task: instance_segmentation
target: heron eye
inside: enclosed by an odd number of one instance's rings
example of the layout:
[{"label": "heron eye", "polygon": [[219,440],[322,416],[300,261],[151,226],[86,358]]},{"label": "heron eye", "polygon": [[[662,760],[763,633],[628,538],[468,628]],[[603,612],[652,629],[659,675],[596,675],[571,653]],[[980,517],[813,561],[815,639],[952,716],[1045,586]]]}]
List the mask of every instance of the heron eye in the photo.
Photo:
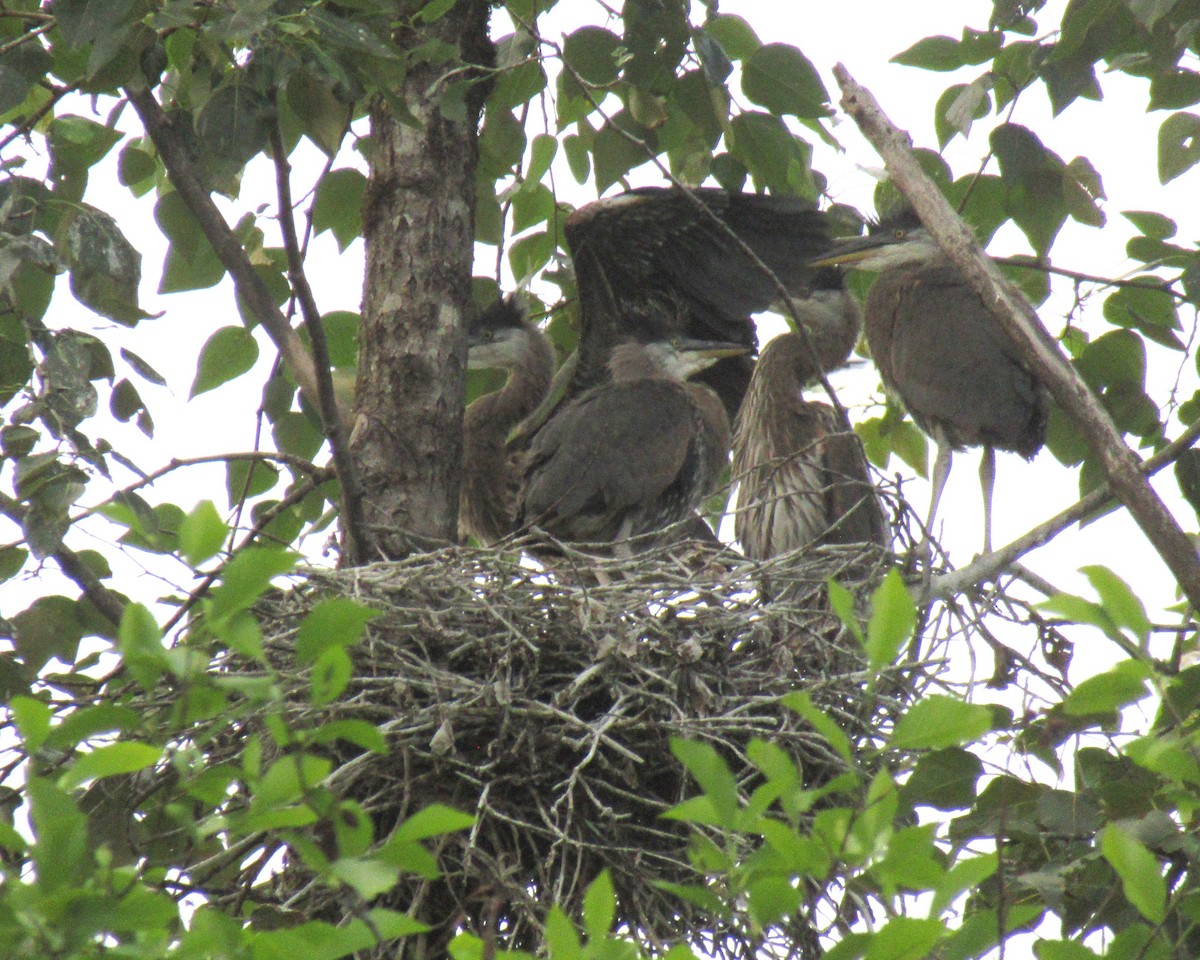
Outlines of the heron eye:
[{"label": "heron eye", "polygon": [[898,239],[904,238],[905,232],[903,229],[898,228],[894,230],[894,236]]},{"label": "heron eye", "polygon": [[493,330],[486,330],[483,334],[483,339],[489,342],[493,340],[495,335]]}]

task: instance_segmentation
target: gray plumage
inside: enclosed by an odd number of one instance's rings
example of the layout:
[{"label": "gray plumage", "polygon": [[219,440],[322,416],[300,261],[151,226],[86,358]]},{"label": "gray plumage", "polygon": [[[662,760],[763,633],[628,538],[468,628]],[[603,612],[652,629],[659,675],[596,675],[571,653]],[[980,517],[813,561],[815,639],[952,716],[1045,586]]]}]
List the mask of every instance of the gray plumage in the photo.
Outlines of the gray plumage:
[{"label": "gray plumage", "polygon": [[609,365],[611,380],[589,390],[558,413],[533,439],[526,469],[522,525],[538,527],[560,540],[580,542],[612,542],[652,533],[688,517],[715,484],[728,455],[731,428],[719,399],[705,386],[685,382],[685,376],[711,363],[714,357],[692,354],[669,341],[629,342],[615,348]]},{"label": "gray plumage", "polygon": [[984,551],[991,550],[990,521],[995,468],[994,449],[1012,450],[1029,459],[1043,446],[1049,409],[1049,394],[1022,360],[1016,347],[984,303],[942,253],[910,209],[905,208],[879,223],[868,237],[844,242],[820,263],[852,264],[881,272],[869,291],[864,310],[867,342],[885,388],[900,399],[916,423],[938,443],[930,508],[926,525],[930,531],[952,461],[952,451],[969,446],[983,446],[980,474],[984,503]]},{"label": "gray plumage", "polygon": [[463,470],[460,488],[459,525],[460,538],[471,536],[487,546],[514,532],[524,468],[524,452],[508,448],[507,439],[512,429],[538,406],[546,396],[554,371],[554,350],[547,337],[525,318],[523,311],[510,296],[484,311],[470,326],[468,364],[473,368],[499,368],[508,372],[504,387],[481,397],[469,406],[464,416]]}]

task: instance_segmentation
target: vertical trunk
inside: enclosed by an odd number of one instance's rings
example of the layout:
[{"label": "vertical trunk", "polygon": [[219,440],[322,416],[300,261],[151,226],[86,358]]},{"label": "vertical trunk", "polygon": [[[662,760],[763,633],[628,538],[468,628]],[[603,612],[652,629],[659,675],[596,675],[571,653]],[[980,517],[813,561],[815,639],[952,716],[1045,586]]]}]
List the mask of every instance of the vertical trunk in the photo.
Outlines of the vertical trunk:
[{"label": "vertical trunk", "polygon": [[399,38],[409,51],[432,40],[448,43],[460,52],[457,61],[412,63],[399,96],[411,114],[404,123],[380,99],[371,112],[373,147],[369,156],[370,182],[364,218],[367,258],[355,416],[352,446],[361,474],[364,512],[371,542],[366,558],[395,557],[454,537],[461,461],[461,425],[465,370],[464,316],[469,307],[474,231],[474,187],[477,123],[482,97],[478,77],[462,99],[463,63],[488,63],[487,2],[460,0],[448,14]]}]

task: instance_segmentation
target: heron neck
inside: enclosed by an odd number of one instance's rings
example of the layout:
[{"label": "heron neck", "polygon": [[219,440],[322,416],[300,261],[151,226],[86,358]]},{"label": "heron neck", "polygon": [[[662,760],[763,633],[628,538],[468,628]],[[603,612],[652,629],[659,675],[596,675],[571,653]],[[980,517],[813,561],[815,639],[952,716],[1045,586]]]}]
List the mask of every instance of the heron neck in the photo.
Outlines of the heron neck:
[{"label": "heron neck", "polygon": [[518,360],[506,368],[508,376],[503,388],[481,398],[471,406],[482,405],[488,419],[494,423],[501,422],[511,427],[534,411],[545,397],[549,390],[555,367],[554,349],[546,335],[534,327],[526,327],[522,335],[523,341]]},{"label": "heron neck", "polygon": [[763,383],[769,391],[786,387],[798,391],[818,377],[819,373],[835,369],[845,362],[857,340],[857,326],[850,326],[849,332],[839,328],[836,333],[826,336],[811,330],[808,344],[795,332],[784,333],[769,342],[763,350],[757,362],[753,383]]}]

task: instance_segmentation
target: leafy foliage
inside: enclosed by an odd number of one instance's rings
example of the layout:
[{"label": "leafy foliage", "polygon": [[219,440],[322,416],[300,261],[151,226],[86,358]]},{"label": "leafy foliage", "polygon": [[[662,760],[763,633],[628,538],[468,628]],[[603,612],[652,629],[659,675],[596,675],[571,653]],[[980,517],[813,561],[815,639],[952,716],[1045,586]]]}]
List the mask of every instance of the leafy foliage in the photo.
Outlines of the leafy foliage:
[{"label": "leafy foliage", "polygon": [[[87,0],[11,0],[0,6],[0,144],[19,148],[0,163],[0,454],[7,541],[0,549],[0,579],[14,588],[3,611],[0,692],[8,724],[0,802],[0,933],[12,956],[342,956],[426,929],[409,914],[373,903],[404,872],[436,874],[437,858],[422,841],[471,827],[470,816],[434,805],[384,831],[331,785],[330,742],[382,753],[385,737],[372,722],[294,729],[266,658],[253,607],[337,517],[339,489],[319,457],[322,422],[286,369],[258,367],[264,319],[244,297],[204,323],[189,394],[229,396],[236,379],[261,371],[261,424],[273,448],[142,469],[137,435],[154,436],[157,390],[189,392],[138,355],[148,325],[143,270],[161,296],[209,290],[226,278],[230,256],[242,258],[276,304],[296,309],[297,284],[280,240],[273,200],[243,194],[248,169],[313,146],[328,163],[295,194],[314,238],[328,231],[344,252],[369,230],[366,111],[378,99],[414,128],[422,124],[396,91],[416,63],[443,69],[443,116],[464,116],[468,97],[485,96],[475,188],[477,238],[519,283],[574,296],[561,227],[573,206],[556,190],[567,174],[594,194],[665,172],[678,181],[823,199],[827,178],[813,166],[813,141],[836,144],[820,52],[779,42],[717,6],[627,0],[619,17],[570,24],[560,44],[539,31],[554,3],[507,0],[512,32],[495,38],[495,64],[463,64],[457,49],[420,31],[448,15],[454,3]],[[723,831],[729,844],[695,843],[696,882],[675,891],[726,916],[731,935],[752,946],[838,883],[878,915],[839,916],[823,931],[831,958],[981,957],[1012,936],[1032,937],[1042,958],[1197,956],[1200,673],[1190,621],[1170,632],[1113,573],[1098,563],[1083,570],[1095,599],[1062,593],[1023,613],[1049,672],[1018,664],[1050,693],[1023,713],[952,687],[913,705],[866,755],[857,754],[837,720],[799,692],[787,702],[846,767],[843,775],[819,784],[767,740],[747,747],[762,781],[743,804],[727,759],[700,739],[673,745],[698,788],[672,816]],[[1161,112],[1152,176],[1164,185],[1195,177],[1200,154],[1198,38],[1192,5],[1161,0],[1077,0],[1052,24],[1037,4],[995,0],[991,23],[922,40],[894,58],[915,69],[956,74],[931,109],[940,148],[961,137],[989,163],[960,173],[930,151],[920,157],[983,240],[1014,223],[1034,256],[1010,267],[1039,303],[1064,224],[1105,226],[1103,165],[1054,152],[1016,110],[1023,97],[1046,96],[1056,115],[1101,96],[1110,73],[1145,79],[1146,109]],[[1104,293],[1100,316],[1052,331],[1122,432],[1153,453],[1200,419],[1200,394],[1169,396],[1155,365],[1189,351],[1200,290],[1200,253],[1163,211],[1130,209],[1132,274],[1117,283],[1077,281]],[[184,904],[254,850],[266,877],[281,847],[356,905],[348,923]],[[299,629],[294,656],[312,670],[308,701],[321,706],[345,696],[370,609],[331,600]],[[830,604],[878,670],[897,659],[937,609],[916,609],[898,571],[885,580],[864,623],[846,591],[831,583]],[[606,876],[594,878],[581,918],[552,913],[544,943],[552,957],[637,956]],[[194,200],[167,175],[165,140],[133,119],[129,98],[150,89],[206,191],[222,197],[235,249],[217,252]],[[927,440],[893,403],[857,425],[872,463],[926,470]],[[210,765],[199,731],[248,704],[269,705],[270,725],[245,745],[240,766]],[[1054,627],[1065,620],[1121,657],[1069,689],[1052,674],[1068,664]],[[226,483],[216,502],[178,503],[156,480],[216,460]],[[149,265],[114,196],[116,183],[151,204],[165,259]],[[1102,474],[1071,422],[1054,415],[1049,448],[1091,490]],[[353,376],[359,316],[334,310],[323,317],[332,365]],[[1181,496],[1200,513],[1200,457],[1184,450],[1173,471]],[[465,932],[449,948],[454,957],[484,956],[494,947]],[[564,352],[575,343],[570,310],[559,311],[549,329]],[[997,686],[1014,677],[1015,651],[995,640]],[[167,771],[176,789],[142,795],[148,775]],[[57,567],[67,580],[34,585],[31,576]],[[182,876],[183,853],[212,872]]]}]

